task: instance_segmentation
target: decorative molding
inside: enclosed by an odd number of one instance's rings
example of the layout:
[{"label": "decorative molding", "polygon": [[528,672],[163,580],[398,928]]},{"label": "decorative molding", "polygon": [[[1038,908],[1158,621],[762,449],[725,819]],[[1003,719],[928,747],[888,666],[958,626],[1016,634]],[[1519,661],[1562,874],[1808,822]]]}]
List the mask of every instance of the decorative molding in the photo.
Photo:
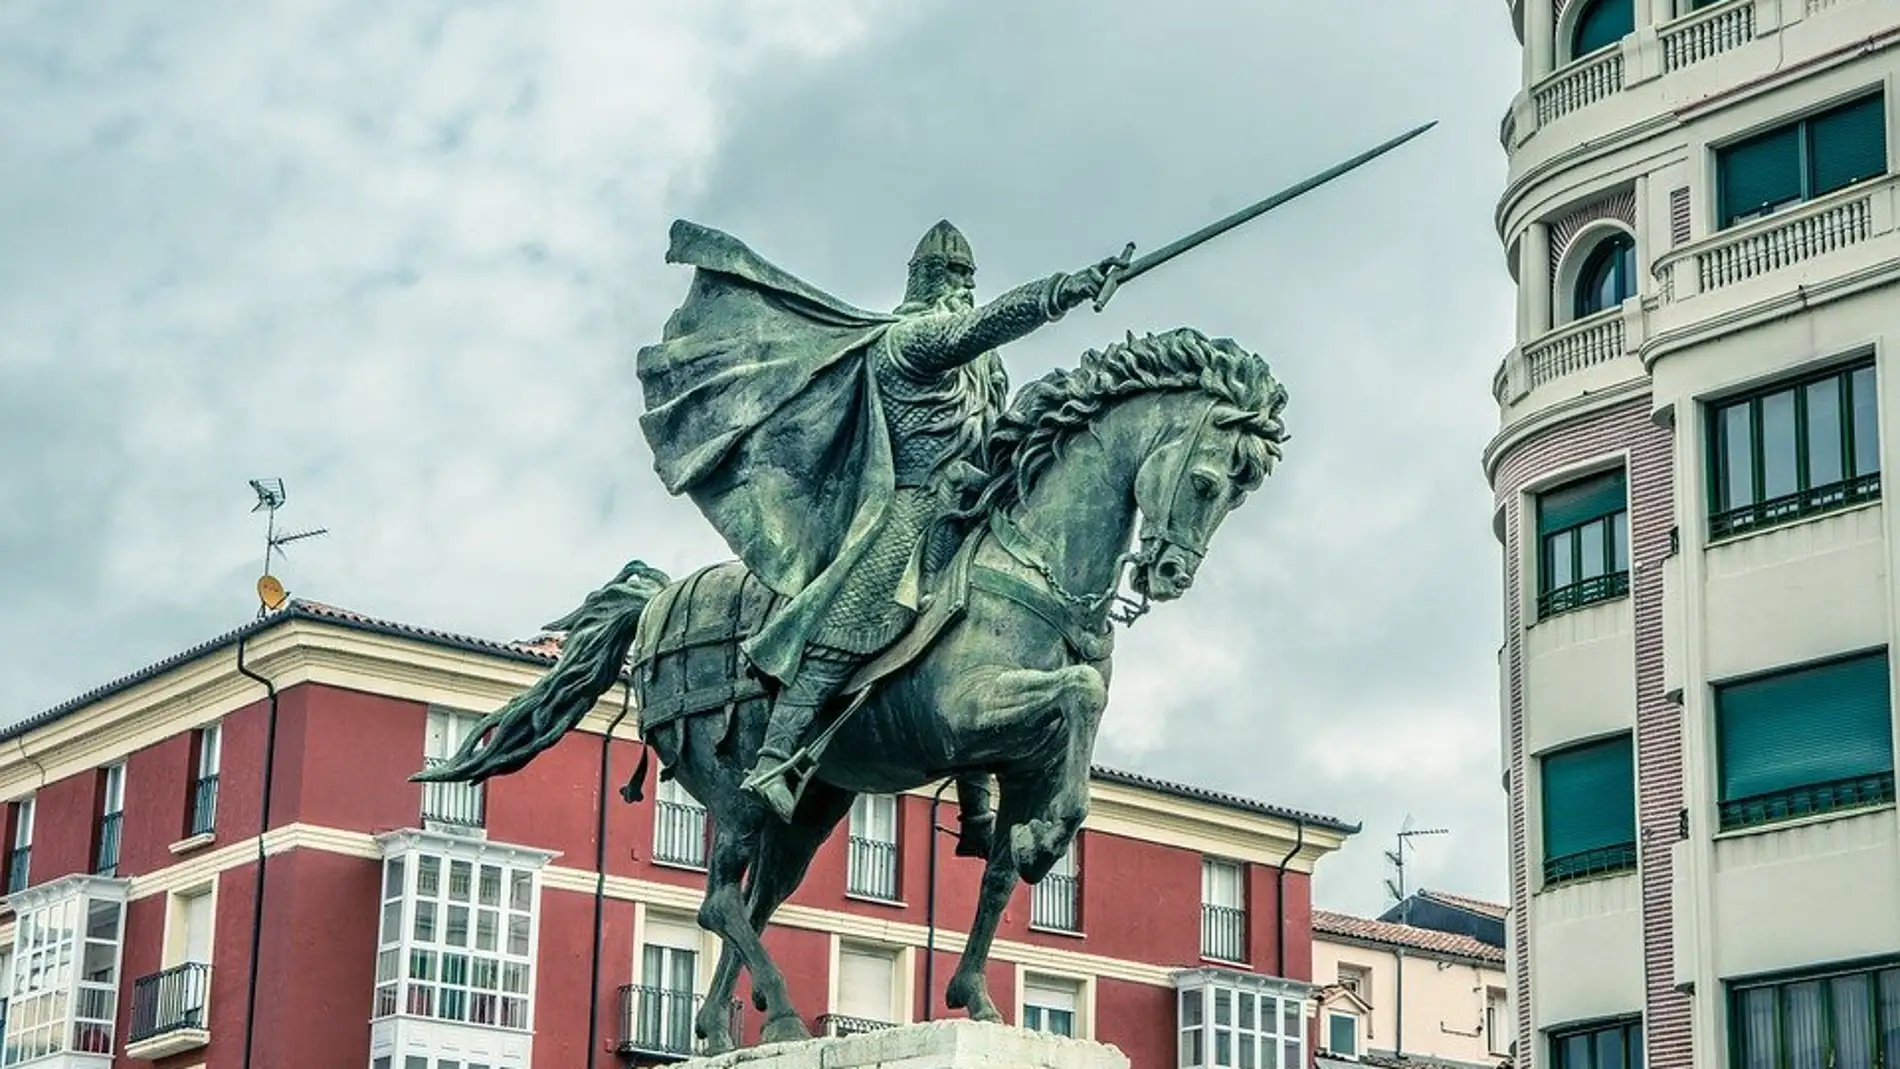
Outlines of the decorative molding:
[{"label": "decorative molding", "polygon": [[1584,228],[1590,224],[1605,220],[1620,223],[1633,235],[1636,229],[1636,199],[1633,187],[1599,199],[1571,212],[1550,224],[1550,269],[1552,278],[1558,277],[1558,267],[1562,262],[1572,239]]},{"label": "decorative molding", "polygon": [[216,838],[215,832],[208,831],[168,844],[168,851],[175,855],[182,855],[212,844]]}]

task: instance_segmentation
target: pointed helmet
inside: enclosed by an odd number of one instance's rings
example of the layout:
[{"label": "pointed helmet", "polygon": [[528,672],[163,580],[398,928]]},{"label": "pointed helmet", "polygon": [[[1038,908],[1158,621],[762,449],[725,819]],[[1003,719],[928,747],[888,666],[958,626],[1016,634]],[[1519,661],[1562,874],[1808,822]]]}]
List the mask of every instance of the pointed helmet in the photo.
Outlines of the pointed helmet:
[{"label": "pointed helmet", "polygon": [[970,245],[958,229],[947,220],[940,220],[923,235],[910,260],[905,302],[933,303],[950,284],[952,266],[961,267],[966,274],[973,275],[975,270],[974,257]]}]

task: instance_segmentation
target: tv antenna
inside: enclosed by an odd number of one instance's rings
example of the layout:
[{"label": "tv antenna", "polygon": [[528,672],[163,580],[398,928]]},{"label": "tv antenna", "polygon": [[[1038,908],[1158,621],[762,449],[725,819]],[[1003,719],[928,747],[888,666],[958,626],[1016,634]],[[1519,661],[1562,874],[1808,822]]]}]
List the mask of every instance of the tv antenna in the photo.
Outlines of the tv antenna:
[{"label": "tv antenna", "polygon": [[1400,923],[1409,923],[1409,905],[1406,894],[1405,873],[1405,854],[1412,838],[1450,834],[1447,828],[1416,829],[1412,827],[1412,818],[1408,813],[1396,837],[1396,849],[1385,852],[1386,859],[1394,866],[1395,878],[1386,880],[1386,889],[1401,909]]},{"label": "tv antenna", "polygon": [[283,557],[283,547],[290,543],[327,534],[327,528],[316,528],[279,534],[275,526],[275,512],[285,503],[287,496],[282,479],[277,478],[249,479],[249,484],[258,496],[258,501],[251,511],[267,510],[267,536],[262,573],[257,581],[256,588],[260,605],[258,613],[260,617],[283,606],[287,600],[287,592],[279,580],[271,574],[272,556]]}]

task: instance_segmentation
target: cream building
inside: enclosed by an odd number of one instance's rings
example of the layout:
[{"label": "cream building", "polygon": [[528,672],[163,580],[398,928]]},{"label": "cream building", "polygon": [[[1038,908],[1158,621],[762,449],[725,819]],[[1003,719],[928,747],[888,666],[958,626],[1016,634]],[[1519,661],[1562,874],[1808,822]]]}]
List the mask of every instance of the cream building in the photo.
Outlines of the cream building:
[{"label": "cream building", "polygon": [[1489,931],[1501,931],[1504,907],[1423,891],[1413,902],[1446,905],[1475,916],[1477,924],[1447,924],[1453,931],[1395,921],[1396,909],[1383,920],[1313,910],[1313,979],[1319,986],[1313,1041],[1324,1069],[1340,1069],[1330,1063],[1355,1061],[1386,1066],[1403,1058],[1408,1063],[1490,1068],[1506,1061],[1513,1036],[1504,949]]},{"label": "cream building", "polygon": [[1510,175],[1495,218],[1518,293],[1518,340],[1493,379],[1502,428],[1485,452],[1507,589],[1500,666],[1501,727],[1512,846],[1511,964],[1521,1065],[1578,1068],[1857,1069],[1900,1065],[1900,830],[1894,808],[1891,636],[1896,632],[1895,533],[1881,484],[1900,400],[1890,343],[1900,336],[1900,181],[1892,168],[1898,0],[1511,0],[1508,14],[1524,46],[1523,86],[1501,124]]}]

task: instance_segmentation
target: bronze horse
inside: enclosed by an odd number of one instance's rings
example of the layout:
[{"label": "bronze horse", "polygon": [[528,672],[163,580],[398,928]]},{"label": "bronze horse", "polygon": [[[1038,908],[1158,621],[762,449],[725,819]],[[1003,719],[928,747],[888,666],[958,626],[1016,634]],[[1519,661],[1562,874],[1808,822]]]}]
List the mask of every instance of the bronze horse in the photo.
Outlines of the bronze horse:
[{"label": "bronze horse", "polygon": [[453,760],[415,778],[471,781],[516,770],[560,738],[626,671],[628,650],[647,650],[631,676],[643,734],[667,768],[709,811],[713,832],[700,925],[722,937],[722,951],[696,1030],[712,1052],[732,1047],[729,1006],[742,964],[749,972],[767,1043],[809,1036],[760,933],[798,885],[816,851],[860,793],[906,791],[971,770],[997,778],[997,827],[969,937],[945,993],[947,1004],[982,1020],[1001,1021],[983,972],[998,923],[1018,879],[1038,883],[1067,849],[1088,812],[1088,775],[1110,675],[1110,627],[1124,566],[1140,600],[1172,600],[1187,590],[1218,526],[1269,474],[1282,452],[1285,392],[1259,355],[1182,327],[1085,353],[1078,368],[1052,373],[1022,389],[990,442],[991,471],[979,495],[955,517],[963,539],[954,559],[934,571],[918,627],[934,630],[896,663],[873,664],[852,714],[832,722],[792,823],[781,823],[739,786],[757,754],[771,693],[738,659],[705,699],[650,716],[652,669],[663,617],[731,615],[730,605],[707,606],[698,590],[743,591],[750,579],[737,561],[714,566],[677,583],[636,560],[554,628],[568,636],[549,676],[482,721]]}]

